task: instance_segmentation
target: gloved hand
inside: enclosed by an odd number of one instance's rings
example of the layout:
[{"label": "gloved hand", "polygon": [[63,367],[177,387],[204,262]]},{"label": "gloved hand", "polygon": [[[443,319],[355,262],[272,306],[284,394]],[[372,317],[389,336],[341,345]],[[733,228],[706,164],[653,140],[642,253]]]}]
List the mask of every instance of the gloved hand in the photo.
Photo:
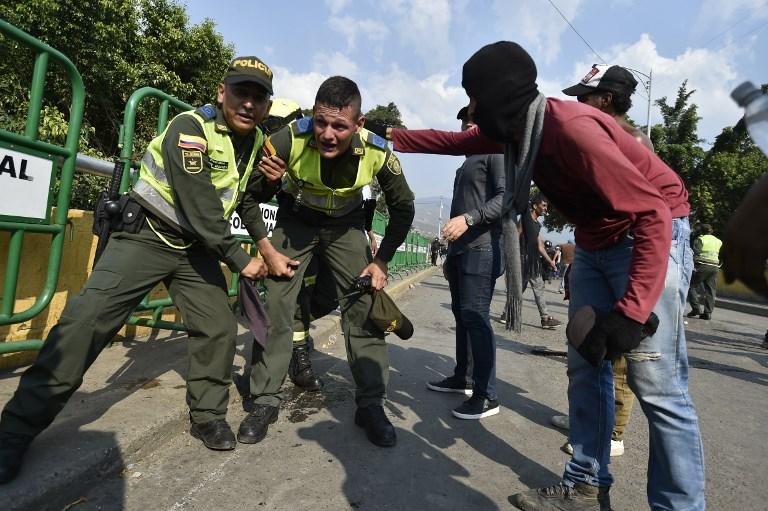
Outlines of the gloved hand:
[{"label": "gloved hand", "polygon": [[596,311],[589,306],[579,309],[570,322],[566,332],[569,342],[593,367],[598,367],[604,358],[614,360],[624,353],[631,351],[636,348],[644,338],[654,334],[659,324],[658,318],[653,312],[644,325],[617,311]]},{"label": "gloved hand", "polygon": [[384,122],[378,120],[372,119],[366,119],[364,126],[364,128],[385,139],[387,139],[387,129],[391,126]]}]

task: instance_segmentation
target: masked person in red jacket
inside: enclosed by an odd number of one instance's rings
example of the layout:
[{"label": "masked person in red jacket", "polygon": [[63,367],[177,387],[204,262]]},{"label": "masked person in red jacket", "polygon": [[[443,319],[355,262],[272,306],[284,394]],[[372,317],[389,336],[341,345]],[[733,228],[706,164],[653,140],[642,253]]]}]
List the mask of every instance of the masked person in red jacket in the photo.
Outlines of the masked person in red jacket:
[{"label": "masked person in red jacket", "polygon": [[[705,510],[703,451],[696,412],[688,392],[688,365],[682,315],[692,270],[688,194],[679,176],[647,148],[640,144],[610,116],[588,105],[543,97],[537,89],[535,63],[523,48],[513,42],[499,42],[482,47],[463,66],[462,84],[470,99],[468,109],[479,128],[463,132],[387,129],[396,151],[461,155],[504,151],[506,168],[505,210],[509,224],[525,210],[531,179],[575,228],[576,250],[571,276],[570,317],[586,305],[596,310],[595,321],[579,349],[568,346],[570,437],[574,452],[559,483],[512,496],[511,500],[518,508],[528,510],[610,510],[609,490],[614,480],[608,469],[614,414],[612,360],[624,353],[629,365],[629,382],[649,422],[650,451],[648,473],[648,502],[653,510]],[[660,320],[655,333],[644,338],[643,326],[653,314]]]}]

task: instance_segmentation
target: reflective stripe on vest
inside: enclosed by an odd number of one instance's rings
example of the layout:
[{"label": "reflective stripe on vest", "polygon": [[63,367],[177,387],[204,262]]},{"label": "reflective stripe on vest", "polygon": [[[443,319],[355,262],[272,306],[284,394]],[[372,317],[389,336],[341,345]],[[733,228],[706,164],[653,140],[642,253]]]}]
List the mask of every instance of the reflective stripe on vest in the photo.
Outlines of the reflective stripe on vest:
[{"label": "reflective stripe on vest", "polygon": [[[244,191],[253,168],[255,157],[263,143],[263,136],[260,130],[256,129],[254,146],[242,177],[238,173],[236,156],[229,134],[216,131],[214,121],[205,121],[192,110],[178,115],[190,115],[200,123],[207,140],[207,155],[214,160],[227,162],[227,169],[210,168],[211,181],[222,204],[224,218],[228,219],[235,210],[239,192]],[[168,128],[162,134],[151,141],[142,159],[139,174],[139,179],[133,189],[162,219],[187,232],[192,232],[189,222],[175,206],[173,195],[165,169],[162,154],[162,147]]]},{"label": "reflective stripe on vest", "polygon": [[722,241],[712,235],[704,235],[699,238],[702,244],[701,252],[699,254],[695,259],[696,262],[713,265],[719,265],[719,252],[722,245]]},{"label": "reflective stripe on vest", "polygon": [[386,161],[387,151],[368,143],[369,132],[363,128],[358,135],[364,142],[365,146],[364,153],[359,159],[355,182],[351,187],[334,189],[327,186],[321,180],[321,157],[316,148],[309,145],[315,139],[312,131],[299,134],[293,129],[296,121],[292,121],[290,130],[292,141],[291,150],[282,189],[293,196],[295,200],[306,206],[324,213],[332,217],[344,216],[361,206],[363,198],[362,189],[371,182]]}]

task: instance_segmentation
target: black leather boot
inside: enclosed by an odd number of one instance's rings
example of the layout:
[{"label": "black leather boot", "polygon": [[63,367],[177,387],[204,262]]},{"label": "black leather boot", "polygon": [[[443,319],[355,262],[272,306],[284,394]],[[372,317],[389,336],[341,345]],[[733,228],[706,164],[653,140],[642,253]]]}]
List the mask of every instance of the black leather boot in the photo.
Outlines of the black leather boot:
[{"label": "black leather boot", "polygon": [[383,447],[393,447],[396,443],[396,435],[395,430],[385,413],[382,406],[376,405],[372,405],[364,408],[357,408],[355,416],[355,424],[365,429],[369,441],[376,445]]},{"label": "black leather boot", "polygon": [[309,391],[319,391],[322,385],[320,380],[316,376],[313,371],[307,345],[293,347],[292,357],[289,366],[288,374],[292,382],[299,387]]},{"label": "black leather boot", "polygon": [[213,450],[231,450],[235,448],[236,444],[235,436],[227,422],[223,419],[217,419],[215,420],[198,424],[193,423],[190,430],[191,435],[196,438],[201,440],[206,447]]},{"label": "black leather boot", "polygon": [[23,458],[32,440],[31,436],[8,433],[0,433],[0,484],[4,484],[10,482],[16,477],[22,465]]},{"label": "black leather boot", "polygon": [[269,425],[277,421],[279,410],[277,407],[266,405],[254,404],[251,412],[245,418],[240,425],[237,436],[237,440],[241,443],[250,444],[254,444],[259,442],[265,438]]}]

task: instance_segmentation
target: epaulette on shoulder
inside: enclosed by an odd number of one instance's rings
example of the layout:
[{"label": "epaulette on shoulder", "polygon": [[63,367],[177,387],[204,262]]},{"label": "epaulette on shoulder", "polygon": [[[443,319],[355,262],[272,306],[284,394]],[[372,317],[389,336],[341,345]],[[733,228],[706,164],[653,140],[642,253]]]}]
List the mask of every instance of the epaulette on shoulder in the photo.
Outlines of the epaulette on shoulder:
[{"label": "epaulette on shoulder", "polygon": [[210,104],[206,104],[197,108],[195,112],[199,115],[205,120],[213,120],[216,116],[216,112],[214,107]]},{"label": "epaulette on shoulder", "polygon": [[380,136],[372,132],[368,131],[365,141],[369,144],[379,148],[379,149],[386,150],[387,146],[386,140]]},{"label": "epaulette on shoulder", "polygon": [[303,117],[291,123],[291,128],[295,135],[303,135],[309,133],[313,131],[313,121],[311,117]]}]

